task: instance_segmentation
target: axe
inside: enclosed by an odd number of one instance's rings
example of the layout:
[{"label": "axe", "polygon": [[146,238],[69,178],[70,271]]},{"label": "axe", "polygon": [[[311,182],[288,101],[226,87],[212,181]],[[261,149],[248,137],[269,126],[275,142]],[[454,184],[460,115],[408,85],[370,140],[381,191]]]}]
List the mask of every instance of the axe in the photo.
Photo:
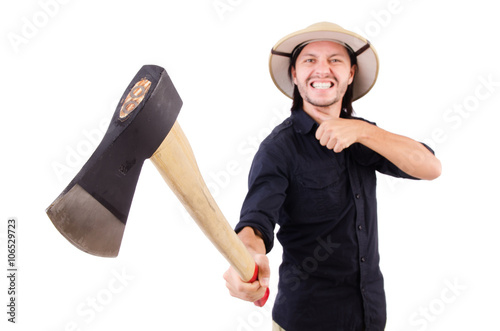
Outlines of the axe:
[{"label": "axe", "polygon": [[[251,255],[231,227],[220,210],[208,189],[201,175],[189,143],[176,119],[182,106],[182,101],[164,68],[153,65],[145,65],[138,72],[125,91],[115,111],[110,124],[101,142],[77,175],[47,209],[46,213],[60,233],[79,249],[91,254],[104,257],[117,257],[133,197],[142,166],[146,159],[150,159],[173,191],[207,237],[237,272],[242,280],[249,283],[255,281],[258,275],[258,268]],[[269,294],[269,288],[265,296],[256,302],[256,306],[264,306]]]}]

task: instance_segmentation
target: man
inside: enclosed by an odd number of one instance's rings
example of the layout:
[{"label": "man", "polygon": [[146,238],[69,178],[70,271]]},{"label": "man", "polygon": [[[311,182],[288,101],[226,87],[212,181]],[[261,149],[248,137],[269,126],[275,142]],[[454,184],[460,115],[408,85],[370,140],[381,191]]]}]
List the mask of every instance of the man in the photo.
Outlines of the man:
[{"label": "man", "polygon": [[386,308],[382,274],[379,265],[376,200],[376,171],[396,177],[433,180],[441,174],[441,163],[426,146],[411,139],[382,130],[372,123],[352,116],[352,102],[366,94],[375,83],[378,72],[378,59],[374,48],[362,37],[335,24],[323,22],[291,34],[279,41],[272,50],[270,61],[271,75],[278,88],[293,99],[292,115],[275,129],[262,143],[254,159],[249,176],[249,190],[242,207],[241,218],[235,229],[259,266],[259,281],[245,285],[231,267],[224,275],[230,294],[244,300],[255,301],[263,296],[269,284],[269,263],[266,255],[273,246],[275,224],[281,225],[276,235],[283,248],[283,260],[280,267],[278,291],[273,310],[274,330],[299,331],[330,330],[383,330],[386,322]]}]

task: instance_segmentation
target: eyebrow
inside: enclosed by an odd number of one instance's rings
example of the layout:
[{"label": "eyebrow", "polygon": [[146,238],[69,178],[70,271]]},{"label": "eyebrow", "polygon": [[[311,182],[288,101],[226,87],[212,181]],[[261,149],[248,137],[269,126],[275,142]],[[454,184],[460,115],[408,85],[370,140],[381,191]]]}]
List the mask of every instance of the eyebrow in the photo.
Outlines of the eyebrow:
[{"label": "eyebrow", "polygon": [[[340,53],[334,53],[327,57],[330,58],[338,56],[342,56],[349,57],[348,53],[347,55]],[[304,56],[308,57],[306,56],[318,57],[318,55],[313,53],[304,53],[306,54],[302,54],[298,55],[301,57]]]}]

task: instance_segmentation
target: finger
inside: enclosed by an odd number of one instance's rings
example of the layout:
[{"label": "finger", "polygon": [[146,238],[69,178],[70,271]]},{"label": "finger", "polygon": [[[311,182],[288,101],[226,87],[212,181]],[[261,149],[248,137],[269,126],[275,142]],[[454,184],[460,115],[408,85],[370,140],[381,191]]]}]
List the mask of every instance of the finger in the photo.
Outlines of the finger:
[{"label": "finger", "polygon": [[335,141],[336,140],[335,137],[332,136],[330,132],[326,131],[324,131],[319,139],[319,141],[320,145],[324,146],[328,146],[330,144],[330,149],[334,147],[333,146],[331,143]]},{"label": "finger", "polygon": [[264,255],[259,254],[254,257],[255,261],[259,268],[258,281],[259,279],[260,286],[264,287],[268,287],[269,286],[270,274],[270,269],[268,257]]},{"label": "finger", "polygon": [[339,153],[348,148],[350,145],[346,143],[337,143],[337,144],[333,150],[335,151],[333,152]]},{"label": "finger", "polygon": [[247,301],[253,302],[259,299],[263,294],[262,288],[258,280],[252,283],[246,283],[239,281],[236,283],[226,282],[226,286],[231,296]]},{"label": "finger", "polygon": [[330,138],[327,143],[326,146],[328,149],[332,149],[337,148],[335,147],[339,145],[337,139],[335,138]]},{"label": "finger", "polygon": [[224,273],[223,277],[226,282],[226,287],[228,288],[230,292],[235,293],[243,289],[241,285],[249,285],[241,281],[238,274],[236,273],[232,267],[231,267]]},{"label": "finger", "polygon": [[[332,128],[330,123],[331,121],[326,122],[326,121],[319,125],[315,135],[316,139],[321,141],[321,139],[328,138],[331,134],[332,136]],[[325,144],[326,146],[326,141]]]},{"label": "finger", "polygon": [[223,275],[224,280],[229,284],[235,284],[238,279],[239,281],[239,277],[236,272],[232,267],[229,267],[228,269]]},{"label": "finger", "polygon": [[261,298],[265,293],[266,289],[265,287],[262,287],[259,281],[256,281],[252,283],[247,283],[239,284],[238,287],[238,296],[242,299],[247,301],[254,302]]},{"label": "finger", "polygon": [[[260,299],[265,295],[267,287],[264,287],[260,280],[257,280],[251,283],[247,283],[241,280],[241,279],[237,272],[231,267],[223,274],[223,277],[226,281],[226,286],[231,296],[239,299],[247,301],[254,302]],[[268,278],[269,271],[265,270],[269,270],[269,266],[268,261],[266,256],[266,259],[260,259],[260,262],[264,271],[262,275],[263,278]]]},{"label": "finger", "polygon": [[316,131],[315,136],[317,140],[320,140],[323,135],[324,127],[323,125],[320,125]]}]

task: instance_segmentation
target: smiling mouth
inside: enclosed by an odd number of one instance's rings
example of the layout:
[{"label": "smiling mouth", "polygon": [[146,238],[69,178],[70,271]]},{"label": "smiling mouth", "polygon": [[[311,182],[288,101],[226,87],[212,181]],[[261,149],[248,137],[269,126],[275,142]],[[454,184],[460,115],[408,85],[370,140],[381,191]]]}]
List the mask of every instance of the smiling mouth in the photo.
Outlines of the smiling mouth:
[{"label": "smiling mouth", "polygon": [[311,85],[312,88],[317,89],[321,89],[323,90],[328,89],[334,86],[335,85],[331,82],[313,82]]}]

